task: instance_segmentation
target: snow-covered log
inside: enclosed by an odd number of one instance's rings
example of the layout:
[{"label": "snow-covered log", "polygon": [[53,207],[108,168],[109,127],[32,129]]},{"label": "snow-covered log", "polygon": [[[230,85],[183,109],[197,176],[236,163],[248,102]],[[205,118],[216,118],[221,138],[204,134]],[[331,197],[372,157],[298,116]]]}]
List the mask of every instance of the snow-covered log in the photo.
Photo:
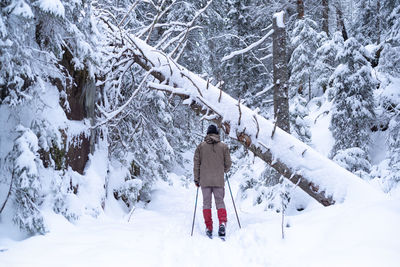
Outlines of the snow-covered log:
[{"label": "snow-covered log", "polygon": [[273,123],[258,114],[210,83],[176,63],[162,52],[153,48],[140,39],[132,36],[128,39],[131,46],[130,53],[136,63],[145,69],[160,82],[149,82],[149,87],[175,95],[184,99],[183,104],[189,105],[193,110],[204,115],[205,119],[214,121],[232,138],[240,142],[256,155],[273,167],[281,174],[298,186],[324,206],[328,206],[352,197],[356,198],[362,194],[375,194],[375,189],[353,174],[317,152],[312,148],[279,128]]}]

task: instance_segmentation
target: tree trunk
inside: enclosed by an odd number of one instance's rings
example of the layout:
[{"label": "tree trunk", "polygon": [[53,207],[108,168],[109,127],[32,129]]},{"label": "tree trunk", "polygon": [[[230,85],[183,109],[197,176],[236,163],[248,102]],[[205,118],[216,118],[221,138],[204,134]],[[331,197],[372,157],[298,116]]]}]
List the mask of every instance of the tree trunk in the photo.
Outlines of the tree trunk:
[{"label": "tree trunk", "polygon": [[288,88],[288,72],[286,50],[286,33],[285,29],[282,24],[277,22],[278,16],[274,16],[273,21],[273,65],[274,97],[274,114],[277,126],[290,134],[289,115]]},{"label": "tree trunk", "polygon": [[[78,71],[74,69],[73,65],[71,64],[73,56],[67,49],[65,49],[61,65],[65,67],[71,77],[71,79],[67,81],[66,88],[67,100],[69,105],[69,109],[65,109],[66,115],[69,120],[81,121],[87,118],[93,120],[94,116],[95,85],[88,75],[88,71],[84,69]],[[82,133],[72,137],[68,145],[67,143],[66,162],[66,167],[70,167],[75,171],[81,174],[83,174],[86,164],[89,158],[89,153],[93,152],[93,129],[90,134]]]},{"label": "tree trunk", "polygon": [[325,33],[326,31],[327,36],[329,36],[329,0],[322,0],[322,4],[323,8],[322,15],[323,18],[322,23],[322,29]]},{"label": "tree trunk", "polygon": [[296,18],[300,19],[303,19],[304,17],[304,1],[302,0],[297,0],[297,9],[298,17]]},{"label": "tree trunk", "polygon": [[376,14],[377,14],[376,17],[376,26],[377,40],[377,44],[380,44],[381,40],[381,18],[380,11],[381,7],[380,5],[380,1],[377,1]]},{"label": "tree trunk", "polygon": [[339,30],[341,30],[344,41],[346,41],[348,39],[348,35],[346,30],[344,21],[343,14],[341,10],[341,8],[338,3],[336,6],[337,20],[337,25]]}]

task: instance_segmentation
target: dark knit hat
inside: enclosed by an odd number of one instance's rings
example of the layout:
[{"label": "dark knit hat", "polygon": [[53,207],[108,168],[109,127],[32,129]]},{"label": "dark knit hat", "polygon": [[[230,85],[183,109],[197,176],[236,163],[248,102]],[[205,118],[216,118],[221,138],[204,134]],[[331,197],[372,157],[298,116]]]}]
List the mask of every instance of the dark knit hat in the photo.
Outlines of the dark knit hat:
[{"label": "dark knit hat", "polygon": [[214,125],[210,125],[207,130],[207,135],[210,134],[219,134],[217,127]]}]

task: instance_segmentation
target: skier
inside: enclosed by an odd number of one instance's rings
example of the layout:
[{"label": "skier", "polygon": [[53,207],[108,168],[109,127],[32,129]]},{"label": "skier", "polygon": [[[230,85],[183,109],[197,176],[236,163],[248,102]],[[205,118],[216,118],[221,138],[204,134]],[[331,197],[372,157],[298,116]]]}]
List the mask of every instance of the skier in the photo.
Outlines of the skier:
[{"label": "skier", "polygon": [[203,198],[203,214],[206,227],[206,233],[208,237],[212,238],[213,225],[211,209],[212,205],[212,194],[213,194],[217,210],[219,225],[218,235],[221,237],[225,237],[225,230],[227,219],[227,215],[224,202],[225,189],[224,186],[224,173],[228,172],[232,163],[228,146],[220,140],[218,129],[215,125],[210,125],[207,130],[207,134],[203,142],[197,146],[194,156],[194,165],[193,169],[194,173],[194,182],[197,187],[201,186]]}]

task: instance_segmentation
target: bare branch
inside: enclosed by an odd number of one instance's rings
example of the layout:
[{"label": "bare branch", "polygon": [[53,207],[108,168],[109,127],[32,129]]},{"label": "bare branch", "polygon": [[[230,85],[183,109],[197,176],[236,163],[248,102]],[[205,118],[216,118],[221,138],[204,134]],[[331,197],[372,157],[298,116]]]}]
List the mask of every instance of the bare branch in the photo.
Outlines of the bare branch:
[{"label": "bare branch", "polygon": [[221,62],[223,62],[232,58],[238,55],[240,55],[248,52],[258,46],[262,43],[269,37],[273,34],[273,32],[275,31],[271,30],[269,32],[260,39],[257,41],[251,44],[245,48],[237,51],[231,52],[228,56],[224,56],[221,60]]},{"label": "bare branch", "polygon": [[271,139],[273,139],[276,129],[277,125],[277,121],[275,119],[274,124],[273,130],[271,135]]},{"label": "bare branch", "polygon": [[200,89],[197,85],[198,84],[194,83],[192,79],[183,72],[180,73],[182,77],[186,77],[196,88],[201,97],[203,97],[203,96]]},{"label": "bare branch", "polygon": [[239,97],[238,102],[238,104],[237,105],[239,110],[239,114],[238,125],[242,124],[241,123],[241,119],[242,115],[241,109],[240,105],[241,107],[240,99]]},{"label": "bare branch", "polygon": [[260,130],[259,125],[256,114],[254,114],[253,117],[256,123],[257,129],[256,135],[256,139],[258,139],[258,135]]},{"label": "bare branch", "polygon": [[12,188],[13,181],[14,177],[14,169],[11,176],[11,179],[8,193],[4,202],[1,208],[0,209],[0,214],[1,214],[6,205],[6,203],[7,203],[10,196],[11,196]]},{"label": "bare branch", "polygon": [[119,29],[120,27],[128,16],[133,10],[139,2],[139,0],[138,0],[136,1],[132,4],[132,5],[130,9],[123,18],[117,26],[118,26]]},{"label": "bare branch", "polygon": [[142,81],[139,85],[137,89],[133,92],[131,96],[124,104],[114,111],[110,113],[106,114],[103,114],[107,117],[104,121],[100,122],[90,128],[96,128],[106,123],[117,116],[119,114],[124,110],[139,92],[149,75],[151,75],[152,71],[152,69],[148,71]]}]

